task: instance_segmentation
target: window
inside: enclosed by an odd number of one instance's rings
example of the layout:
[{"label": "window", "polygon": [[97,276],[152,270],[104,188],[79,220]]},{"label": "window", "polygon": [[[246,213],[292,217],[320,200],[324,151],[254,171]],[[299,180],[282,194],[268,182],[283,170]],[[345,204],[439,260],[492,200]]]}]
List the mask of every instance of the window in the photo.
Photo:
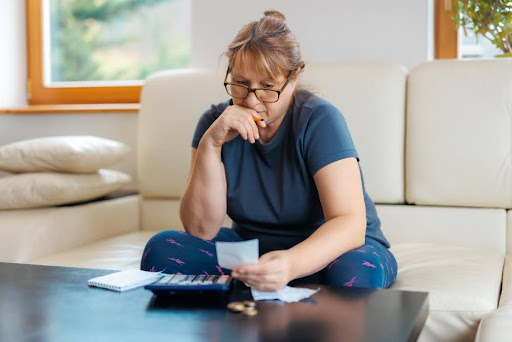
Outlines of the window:
[{"label": "window", "polygon": [[480,35],[476,36],[472,31],[467,30],[467,36],[465,36],[462,28],[460,28],[458,34],[459,35],[458,58],[491,58],[499,54],[503,53],[502,51],[497,49],[489,40],[484,37]]},{"label": "window", "polygon": [[457,26],[453,19],[455,13],[453,9],[456,0],[436,0],[435,5],[435,13],[436,17],[435,22],[435,58],[458,58],[462,59],[471,58],[491,58],[503,52],[498,50],[488,39],[480,35],[476,36],[473,31],[467,29],[467,37],[462,27],[457,30]]},{"label": "window", "polygon": [[190,0],[27,0],[28,65],[30,104],[138,103],[142,82],[149,74],[158,70],[187,67],[191,57],[190,30]]}]

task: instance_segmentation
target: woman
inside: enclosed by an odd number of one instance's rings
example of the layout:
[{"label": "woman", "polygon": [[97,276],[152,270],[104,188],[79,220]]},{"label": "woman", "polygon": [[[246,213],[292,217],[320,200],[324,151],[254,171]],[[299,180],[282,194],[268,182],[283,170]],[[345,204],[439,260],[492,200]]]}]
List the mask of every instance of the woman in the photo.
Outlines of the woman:
[{"label": "woman", "polygon": [[[224,274],[230,272],[217,265],[214,241],[240,241],[258,238],[261,256],[257,264],[242,266],[232,271],[232,276],[259,290],[276,291],[292,281],[344,286],[380,288],[390,287],[396,276],[397,264],[382,233],[374,204],[366,193],[356,151],[343,116],[333,105],[304,90],[297,89],[297,85],[305,65],[301,58],[299,43],[284,22],[285,18],[279,11],[266,11],[264,17],[243,27],[230,45],[226,54],[229,64],[224,85],[233,99],[213,106],[202,115],[197,125],[192,144],[192,162],[185,192],[181,200],[180,215],[186,232],[166,231],[156,235],[147,243],[141,262],[141,269],[187,274]],[[233,229],[221,228],[226,212],[233,221]]]}]

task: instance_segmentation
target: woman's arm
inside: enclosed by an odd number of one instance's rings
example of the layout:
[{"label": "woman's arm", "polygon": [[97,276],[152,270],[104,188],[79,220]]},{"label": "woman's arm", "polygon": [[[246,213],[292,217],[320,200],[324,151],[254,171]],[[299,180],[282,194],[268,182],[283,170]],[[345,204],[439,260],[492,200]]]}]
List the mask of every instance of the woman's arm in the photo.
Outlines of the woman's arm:
[{"label": "woman's arm", "polygon": [[192,148],[191,167],[189,173],[186,187],[180,203],[180,217],[186,231],[195,236],[208,240],[214,238],[220,229],[226,213],[226,180],[224,167],[220,156],[221,146],[217,147],[206,143],[201,140],[197,150]]},{"label": "woman's arm", "polygon": [[366,225],[366,213],[360,173],[356,159],[351,157],[334,162],[322,168],[314,174],[314,178],[322,206],[326,222],[321,226],[308,238],[290,249],[270,252],[262,256],[257,264],[244,266],[237,269],[232,275],[261,290],[274,291],[279,289],[292,280],[312,274],[324,268],[332,261],[346,252],[359,247],[364,244]]},{"label": "woman's arm", "polygon": [[255,110],[234,105],[227,107],[203,135],[197,149],[193,149],[190,168],[186,188],[180,203],[180,217],[186,232],[203,239],[213,239],[217,234],[225,218],[227,205],[227,184],[224,165],[221,158],[222,145],[239,136],[253,144],[259,137],[258,127],[267,127],[263,121],[255,123],[253,117],[261,117]]},{"label": "woman's arm", "polygon": [[303,277],[314,273],[324,268],[332,261],[341,255],[364,244],[366,227],[366,213],[360,173],[356,158],[346,158],[330,164],[319,170],[314,176],[326,222],[321,226],[308,238],[301,243],[289,249],[291,264],[291,273],[292,279]]}]

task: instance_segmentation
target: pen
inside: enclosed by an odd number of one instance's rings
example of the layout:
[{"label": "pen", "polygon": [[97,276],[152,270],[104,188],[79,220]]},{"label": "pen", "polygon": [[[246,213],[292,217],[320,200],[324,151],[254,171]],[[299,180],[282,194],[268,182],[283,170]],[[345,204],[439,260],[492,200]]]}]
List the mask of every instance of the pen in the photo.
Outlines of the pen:
[{"label": "pen", "polygon": [[260,121],[264,121],[264,119],[259,117],[253,117],[253,120],[256,122]]}]

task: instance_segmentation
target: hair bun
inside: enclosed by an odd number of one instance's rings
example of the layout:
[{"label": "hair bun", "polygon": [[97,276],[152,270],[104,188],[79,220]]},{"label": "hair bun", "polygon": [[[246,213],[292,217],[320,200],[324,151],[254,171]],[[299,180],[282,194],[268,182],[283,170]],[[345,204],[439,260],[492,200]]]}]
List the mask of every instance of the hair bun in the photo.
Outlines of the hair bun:
[{"label": "hair bun", "polygon": [[282,13],[276,10],[268,10],[264,12],[265,17],[266,16],[269,16],[279,20],[281,21],[285,21],[286,18],[285,17]]}]

